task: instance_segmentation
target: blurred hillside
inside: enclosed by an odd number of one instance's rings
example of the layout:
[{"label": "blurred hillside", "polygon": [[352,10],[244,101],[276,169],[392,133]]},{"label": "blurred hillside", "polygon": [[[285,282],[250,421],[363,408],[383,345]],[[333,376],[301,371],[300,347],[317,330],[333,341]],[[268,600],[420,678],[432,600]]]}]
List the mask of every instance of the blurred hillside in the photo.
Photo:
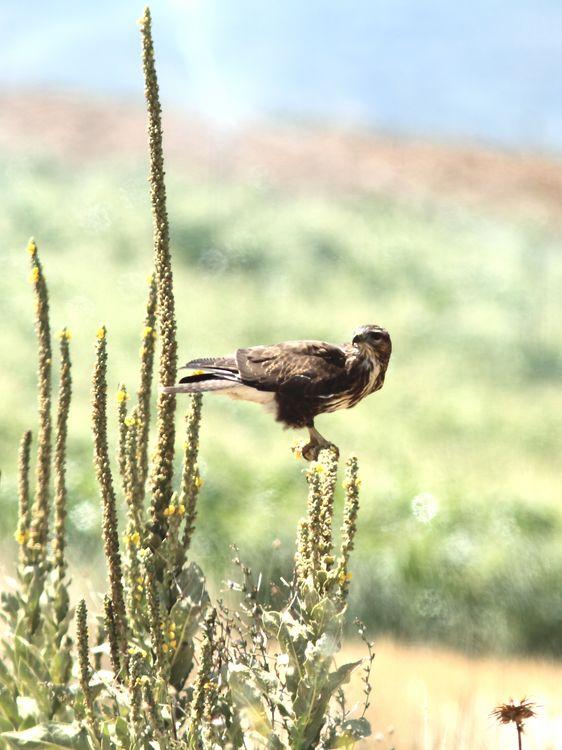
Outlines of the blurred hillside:
[{"label": "blurred hillside", "polygon": [[[562,567],[559,457],[562,446],[560,411],[562,272],[559,201],[562,193],[562,165],[542,157],[381,138],[357,132],[287,128],[257,129],[218,134],[173,115],[166,119],[167,167],[181,358],[227,352],[238,346],[304,337],[346,340],[357,323],[379,322],[393,333],[394,352],[385,389],[350,412],[325,416],[318,427],[346,453],[357,451],[362,464],[363,502],[356,570],[355,611],[376,628],[406,637],[443,639],[469,649],[562,652]],[[49,281],[54,328],[72,327],[75,391],[71,423],[71,536],[80,542],[82,560],[99,552],[99,508],[91,468],[89,389],[95,331],[103,321],[109,330],[112,388],[122,381],[135,389],[137,353],[151,256],[151,225],[146,183],[144,114],[124,104],[86,103],[72,97],[49,99],[29,93],[2,96],[0,128],[1,253],[0,494],[4,534],[10,535],[15,517],[15,459],[19,434],[34,423],[35,343],[25,244],[30,233],[37,238]],[[196,554],[220,578],[228,564],[230,541],[240,545],[243,557],[279,573],[291,553],[295,523],[303,508],[304,482],[288,448],[294,437],[253,406],[206,398],[202,442],[203,488]],[[283,543],[272,556],[271,544],[277,536]]]},{"label": "blurred hillside", "polygon": [[[262,181],[285,189],[344,194],[373,193],[417,205],[436,204],[445,209],[458,205],[511,220],[515,214],[519,219],[556,228],[561,224],[562,157],[537,153],[390,136],[362,130],[282,124],[238,127],[226,130],[214,127],[205,121],[170,108],[163,113],[169,167],[187,171],[201,179],[227,179],[255,183]],[[55,158],[71,165],[94,165],[114,160],[135,165],[146,158],[145,113],[142,105],[128,100],[88,97],[71,92],[59,93],[25,90],[19,92],[0,90],[0,147],[6,154]]]}]

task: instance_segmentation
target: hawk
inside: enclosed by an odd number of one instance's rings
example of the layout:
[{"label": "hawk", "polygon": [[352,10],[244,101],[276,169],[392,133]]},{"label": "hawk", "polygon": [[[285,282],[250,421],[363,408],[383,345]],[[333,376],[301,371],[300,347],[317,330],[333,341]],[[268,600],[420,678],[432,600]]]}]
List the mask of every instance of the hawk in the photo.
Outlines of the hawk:
[{"label": "hawk", "polygon": [[192,359],[182,368],[196,371],[182,378],[177,385],[163,388],[164,393],[186,393],[211,392],[225,395],[232,398],[261,404],[276,416],[276,420],[291,428],[308,428],[310,440],[301,451],[306,460],[316,460],[321,449],[329,447],[337,448],[320,434],[314,426],[314,418],[320,414],[352,407],[368,395],[382,388],[391,352],[391,341],[388,331],[377,325],[364,325],[355,330],[351,343],[337,345],[315,340],[288,341],[279,344],[241,348],[230,356]]}]

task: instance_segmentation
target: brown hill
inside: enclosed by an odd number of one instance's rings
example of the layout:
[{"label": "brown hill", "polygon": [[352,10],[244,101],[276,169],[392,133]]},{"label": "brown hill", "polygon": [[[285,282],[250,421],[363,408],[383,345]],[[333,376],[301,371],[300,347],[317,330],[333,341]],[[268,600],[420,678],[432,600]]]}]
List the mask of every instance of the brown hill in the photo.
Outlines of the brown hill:
[{"label": "brown hill", "polygon": [[[347,192],[375,192],[411,202],[429,202],[447,206],[459,204],[556,227],[562,225],[562,161],[559,157],[528,153],[509,152],[480,146],[434,143],[426,140],[401,138],[371,133],[346,131],[321,126],[263,125],[238,129],[220,129],[177,112],[168,112],[164,119],[167,156],[195,173],[211,177],[229,177],[263,181],[295,188]],[[136,160],[145,158],[145,118],[142,103],[90,98],[69,93],[0,91],[0,151],[10,154],[40,152],[74,163],[110,159]]]}]

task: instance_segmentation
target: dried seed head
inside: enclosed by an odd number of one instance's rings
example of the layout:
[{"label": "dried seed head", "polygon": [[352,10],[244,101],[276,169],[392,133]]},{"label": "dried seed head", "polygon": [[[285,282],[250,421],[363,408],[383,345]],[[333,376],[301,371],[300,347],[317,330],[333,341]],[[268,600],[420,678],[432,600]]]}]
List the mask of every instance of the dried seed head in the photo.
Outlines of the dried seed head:
[{"label": "dried seed head", "polygon": [[522,728],[525,720],[537,716],[535,711],[536,705],[534,702],[530,701],[523,697],[517,704],[512,698],[509,702],[497,706],[493,711],[491,715],[495,717],[499,723],[504,724],[515,723],[518,727]]}]

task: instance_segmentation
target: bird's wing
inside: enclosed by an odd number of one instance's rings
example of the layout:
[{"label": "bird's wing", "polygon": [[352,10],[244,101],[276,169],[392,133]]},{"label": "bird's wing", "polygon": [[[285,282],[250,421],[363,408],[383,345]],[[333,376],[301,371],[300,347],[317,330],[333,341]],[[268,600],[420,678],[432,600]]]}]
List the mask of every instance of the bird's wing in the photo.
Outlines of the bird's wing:
[{"label": "bird's wing", "polygon": [[187,362],[181,369],[222,370],[226,370],[236,372],[238,371],[237,363],[234,355],[223,357],[211,357],[194,359]]},{"label": "bird's wing", "polygon": [[295,396],[316,397],[339,392],[347,387],[346,354],[343,348],[319,341],[292,341],[270,346],[260,346],[237,350],[236,360],[242,382],[259,390],[272,391]]}]

